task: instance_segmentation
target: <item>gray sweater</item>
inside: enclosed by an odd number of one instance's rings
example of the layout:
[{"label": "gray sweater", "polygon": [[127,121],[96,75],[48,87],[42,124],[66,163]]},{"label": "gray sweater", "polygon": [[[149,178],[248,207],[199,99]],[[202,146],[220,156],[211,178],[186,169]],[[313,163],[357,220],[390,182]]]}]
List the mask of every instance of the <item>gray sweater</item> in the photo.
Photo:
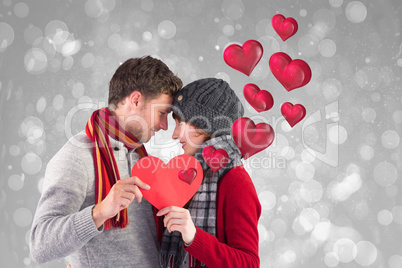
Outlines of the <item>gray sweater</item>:
[{"label": "gray sweater", "polygon": [[[159,267],[159,246],[156,235],[156,228],[151,205],[145,199],[139,204],[135,199],[128,208],[129,225],[124,229],[119,228],[104,230],[103,226],[97,230],[92,217],[92,210],[95,199],[95,177],[91,142],[84,132],[81,132],[68,141],[54,157],[49,161],[46,171],[42,195],[39,202],[32,225],[30,241],[30,248],[33,259],[41,263],[68,256],[67,260],[73,268],[88,267]],[[128,151],[121,142],[110,139],[117,164],[122,179],[129,177],[131,172],[131,168],[138,159],[137,153],[133,150]]]}]

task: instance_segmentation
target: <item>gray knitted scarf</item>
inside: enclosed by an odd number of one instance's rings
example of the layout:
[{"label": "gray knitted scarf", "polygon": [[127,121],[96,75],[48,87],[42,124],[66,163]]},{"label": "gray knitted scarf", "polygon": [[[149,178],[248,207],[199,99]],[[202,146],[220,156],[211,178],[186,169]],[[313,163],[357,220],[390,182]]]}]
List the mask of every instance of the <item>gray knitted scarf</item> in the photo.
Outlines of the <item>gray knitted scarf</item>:
[{"label": "gray knitted scarf", "polygon": [[[227,172],[232,168],[242,164],[241,160],[242,158],[241,153],[230,135],[226,135],[222,136],[216,137],[205,142],[195,155],[195,157],[201,164],[204,174],[204,179],[199,189],[193,197],[188,209],[189,209],[194,224],[199,228],[215,236],[216,236],[216,199],[218,182],[223,176]],[[162,268],[175,268],[179,267],[187,256],[187,252],[183,248],[183,242],[181,233],[177,231],[170,233],[166,229],[162,238],[160,253],[160,263]],[[229,160],[226,166],[220,169],[215,173],[212,171],[202,157],[202,151],[205,147],[211,145],[218,149],[224,149],[228,154]],[[190,255],[190,267],[195,267],[196,259]],[[201,266],[205,266],[203,262]]]}]

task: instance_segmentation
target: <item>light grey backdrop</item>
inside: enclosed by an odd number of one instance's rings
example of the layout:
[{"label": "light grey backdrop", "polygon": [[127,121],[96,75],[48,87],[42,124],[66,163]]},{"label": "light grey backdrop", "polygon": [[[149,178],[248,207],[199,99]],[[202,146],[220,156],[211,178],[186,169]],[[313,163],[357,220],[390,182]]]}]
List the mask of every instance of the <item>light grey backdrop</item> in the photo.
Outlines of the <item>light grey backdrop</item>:
[{"label": "light grey backdrop", "polygon": [[[246,115],[256,122],[267,122],[275,129],[276,137],[272,146],[245,162],[255,184],[263,209],[259,225],[261,267],[402,267],[402,197],[401,190],[402,62],[401,18],[402,2],[398,0],[323,0],[295,1],[287,0],[163,1],[151,0],[25,1],[1,0],[0,5],[0,161],[0,267],[65,267],[64,259],[40,265],[30,259],[28,244],[29,230],[42,187],[45,168],[49,160],[71,136],[84,128],[91,111],[106,105],[109,80],[119,64],[128,58],[150,54],[163,60],[186,84],[195,79],[212,76],[227,80],[246,106]],[[272,75],[268,67],[269,56],[278,51],[286,52],[293,58],[304,59],[311,67],[314,75],[307,86],[287,92]],[[263,58],[249,77],[227,66],[222,55],[226,45],[233,43],[241,44],[250,39],[258,40],[264,47]],[[253,83],[273,94],[275,104],[271,110],[259,114],[243,99],[242,90],[246,83]],[[166,160],[182,152],[177,143],[170,140],[174,123],[170,120],[169,130],[156,136],[147,146],[150,153]],[[284,43],[273,30],[269,20],[277,13],[295,18],[299,25],[298,33]],[[291,129],[280,114],[280,105],[286,101],[303,104],[307,110],[307,117]]]}]

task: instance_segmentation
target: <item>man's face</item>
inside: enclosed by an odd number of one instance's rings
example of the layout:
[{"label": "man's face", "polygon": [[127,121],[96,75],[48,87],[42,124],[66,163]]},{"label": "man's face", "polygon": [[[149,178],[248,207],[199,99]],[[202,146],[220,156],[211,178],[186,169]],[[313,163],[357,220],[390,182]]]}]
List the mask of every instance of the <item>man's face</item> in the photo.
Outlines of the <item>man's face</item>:
[{"label": "man's face", "polygon": [[127,130],[137,138],[139,142],[144,143],[148,142],[155,133],[161,129],[167,130],[168,126],[168,121],[167,117],[171,110],[171,106],[173,101],[173,97],[166,94],[162,94],[157,97],[152,99],[147,99],[142,96],[140,101],[138,102],[138,106],[135,112],[135,115],[129,118],[130,121],[127,124]]}]

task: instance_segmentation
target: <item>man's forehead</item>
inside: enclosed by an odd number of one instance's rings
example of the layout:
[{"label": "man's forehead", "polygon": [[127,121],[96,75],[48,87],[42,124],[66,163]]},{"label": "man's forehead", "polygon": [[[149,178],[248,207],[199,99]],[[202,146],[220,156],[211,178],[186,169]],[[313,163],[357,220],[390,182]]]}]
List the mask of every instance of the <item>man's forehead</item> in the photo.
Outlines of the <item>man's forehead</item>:
[{"label": "man's forehead", "polygon": [[154,98],[150,100],[149,101],[151,105],[154,109],[159,109],[157,110],[162,111],[170,113],[172,110],[173,96],[170,96],[166,94],[162,94],[158,97]]},{"label": "man's forehead", "polygon": [[154,105],[153,103],[154,108],[164,112],[169,113],[172,111],[172,106],[171,104],[161,103],[155,103]]}]

